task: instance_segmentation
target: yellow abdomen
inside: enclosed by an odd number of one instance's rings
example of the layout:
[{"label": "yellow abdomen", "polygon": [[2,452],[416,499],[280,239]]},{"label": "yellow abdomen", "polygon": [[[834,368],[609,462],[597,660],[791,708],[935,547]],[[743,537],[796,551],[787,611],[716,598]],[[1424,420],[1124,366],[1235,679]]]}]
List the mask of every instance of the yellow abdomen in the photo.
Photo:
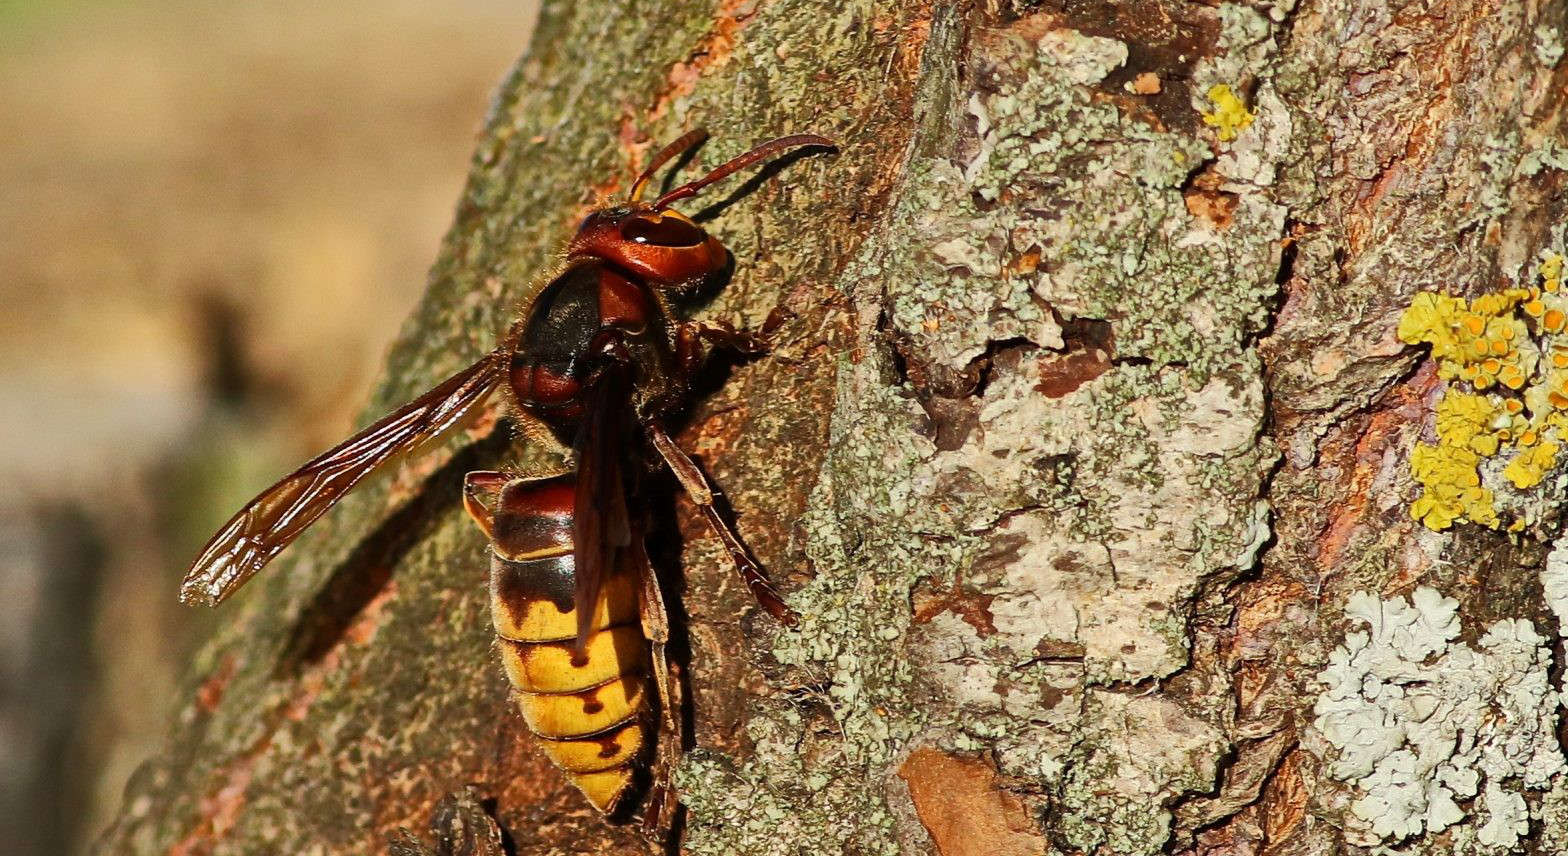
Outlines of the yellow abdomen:
[{"label": "yellow abdomen", "polygon": [[[552,493],[560,492],[560,479],[544,482],[513,482],[504,490],[496,518],[491,583],[492,617],[505,670],[517,693],[518,704],[527,726],[538,736],[544,751],[601,812],[611,813],[630,788],[650,743],[651,725],[648,677],[651,652],[639,621],[639,582],[632,573],[611,573],[601,587],[582,654],[575,651],[578,618],[571,602],[575,593],[574,561],[569,540],[570,518],[550,520]],[[519,516],[508,521],[509,510]]]}]

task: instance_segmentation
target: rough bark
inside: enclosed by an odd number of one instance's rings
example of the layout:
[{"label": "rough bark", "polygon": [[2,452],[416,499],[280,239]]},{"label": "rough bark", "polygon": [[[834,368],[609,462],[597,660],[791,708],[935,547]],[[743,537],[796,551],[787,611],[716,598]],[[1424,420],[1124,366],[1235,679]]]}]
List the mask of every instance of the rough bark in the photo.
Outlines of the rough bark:
[{"label": "rough bark", "polygon": [[[710,225],[737,256],[735,280],[700,313],[755,325],[777,304],[793,312],[776,353],[716,375],[680,436],[725,487],[743,532],[804,618],[794,633],[760,617],[689,509],[677,504],[663,546],[688,639],[695,749],[679,770],[689,853],[1334,853],[1404,843],[1419,852],[1561,852],[1568,793],[1552,695],[1528,728],[1500,701],[1485,727],[1508,751],[1449,745],[1452,777],[1486,774],[1484,797],[1453,786],[1462,820],[1394,823],[1363,800],[1404,793],[1347,769],[1341,731],[1318,714],[1356,629],[1396,622],[1415,587],[1415,610],[1446,629],[1424,654],[1495,666],[1520,683],[1543,680],[1561,646],[1538,579],[1561,486],[1514,536],[1463,523],[1437,535],[1411,519],[1410,449],[1430,423],[1438,376],[1393,330],[1418,290],[1474,295],[1532,278],[1537,251],[1561,248],[1562,7],[1508,0],[1487,8],[1321,0],[1299,4],[746,2],[622,4],[588,0],[547,5],[532,49],[499,95],[427,296],[394,349],[370,413],[406,398],[485,351],[588,205],[625,187],[652,145],[696,124],[711,128],[710,163],[774,132],[815,130],[842,142],[836,158],[799,161],[731,202]],[[129,852],[379,852],[397,827],[421,828],[441,798],[477,782],[518,853],[604,852],[638,846],[637,830],[605,826],[528,744],[490,647],[482,541],[459,516],[456,490],[463,470],[529,454],[490,420],[466,438],[354,497],[257,584],[196,663],[176,736],[133,782],[105,849]],[[1544,638],[1504,651],[1481,633],[1502,618],[1527,618]],[[1534,820],[1512,844],[1493,816],[1520,804]],[[1523,752],[1539,775],[1511,769]]]}]

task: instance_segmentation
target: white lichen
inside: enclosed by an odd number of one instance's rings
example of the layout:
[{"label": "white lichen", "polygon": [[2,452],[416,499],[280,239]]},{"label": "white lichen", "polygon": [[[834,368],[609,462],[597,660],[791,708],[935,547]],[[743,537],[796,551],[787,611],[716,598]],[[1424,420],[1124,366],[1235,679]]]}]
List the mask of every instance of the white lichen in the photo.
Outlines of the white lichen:
[{"label": "white lichen", "polygon": [[1568,172],[1568,150],[1554,138],[1549,137],[1540,140],[1523,153],[1515,170],[1515,179],[1534,177],[1547,168]]},{"label": "white lichen", "polygon": [[1388,842],[1446,829],[1466,817],[1458,802],[1472,799],[1483,822],[1475,837],[1483,853],[1513,847],[1528,828],[1528,808],[1522,790],[1549,788],[1552,778],[1568,769],[1555,738],[1559,697],[1549,683],[1551,648],[1527,620],[1503,620],[1492,625],[1474,648],[1455,641],[1461,628],[1457,615],[1458,601],[1422,587],[1409,598],[1382,600],[1367,592],[1352,596],[1345,614],[1368,629],[1348,634],[1321,678],[1326,688],[1317,701],[1315,726],[1340,753],[1329,769],[1333,776],[1357,786],[1362,794],[1351,804],[1352,815],[1377,839]]},{"label": "white lichen", "polygon": [[1548,68],[1554,68],[1561,59],[1564,53],[1564,47],[1558,28],[1543,23],[1537,26],[1534,31],[1534,51],[1539,63]]},{"label": "white lichen", "polygon": [[1505,790],[1493,782],[1489,782],[1484,793],[1489,816],[1477,833],[1478,840],[1483,844],[1499,848],[1512,848],[1521,836],[1528,832],[1529,815],[1527,805],[1521,794]]},{"label": "white lichen", "polygon": [[1557,617],[1560,631],[1568,630],[1568,539],[1562,539],[1555,542],[1547,557],[1540,575],[1545,603]]}]

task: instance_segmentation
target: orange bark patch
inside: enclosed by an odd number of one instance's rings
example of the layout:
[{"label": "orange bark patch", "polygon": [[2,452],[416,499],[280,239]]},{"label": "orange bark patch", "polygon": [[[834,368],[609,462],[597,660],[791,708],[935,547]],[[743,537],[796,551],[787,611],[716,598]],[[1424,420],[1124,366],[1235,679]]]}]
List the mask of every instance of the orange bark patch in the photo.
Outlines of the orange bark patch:
[{"label": "orange bark patch", "polygon": [[[395,595],[396,585],[388,584],[360,613],[335,644],[296,680],[291,693],[263,715],[264,730],[243,752],[231,758],[214,773],[213,787],[198,802],[198,822],[168,852],[170,856],[194,856],[211,852],[215,843],[223,839],[239,818],[247,802],[247,793],[257,765],[272,747],[275,735],[285,722],[301,722],[325,688],[328,676],[341,667],[345,649],[370,643],[383,620],[384,607]],[[234,669],[226,663],[198,692],[196,704],[217,706]]]},{"label": "orange bark patch", "polygon": [[1238,195],[1220,190],[1224,179],[1220,174],[1209,169],[1196,176],[1184,193],[1184,201],[1187,209],[1193,217],[1207,221],[1219,230],[1228,229],[1232,223],[1234,212],[1238,204]]},{"label": "orange bark patch", "polygon": [[1103,350],[1095,348],[1081,351],[1075,351],[1059,357],[1041,360],[1038,367],[1039,378],[1034,389],[1049,398],[1061,398],[1108,371],[1112,364],[1110,354]]},{"label": "orange bark patch", "polygon": [[909,21],[899,36],[894,48],[895,52],[889,67],[896,70],[900,79],[911,81],[917,79],[925,45],[929,38],[931,23],[930,15],[923,15]]},{"label": "orange bark patch", "polygon": [[1285,758],[1265,789],[1263,801],[1263,823],[1266,842],[1271,845],[1287,838],[1299,825],[1305,817],[1309,795],[1299,769],[1301,752],[1297,751]]},{"label": "orange bark patch", "polygon": [[[629,105],[624,106],[618,134],[619,145],[626,154],[630,174],[639,173],[653,142],[641,130],[666,115],[674,102],[693,93],[700,79],[710,72],[726,65],[734,49],[739,31],[756,13],[757,0],[724,0],[716,11],[713,24],[684,60],[675,62],[666,74],[665,84],[654,96],[651,108],[639,119],[637,111]],[[590,188],[590,197],[601,202],[619,195],[623,183],[620,175],[612,175]],[[571,212],[570,222],[575,222],[593,208],[600,207],[597,203]]]},{"label": "orange bark patch", "polygon": [[1236,605],[1236,615],[1233,634],[1224,642],[1223,658],[1235,673],[1237,704],[1242,711],[1251,711],[1266,695],[1266,690],[1280,679],[1276,659],[1277,627],[1287,621],[1290,608],[1309,600],[1311,595],[1298,580],[1261,580],[1241,597]]},{"label": "orange bark patch", "polygon": [[238,659],[232,653],[224,655],[217,670],[204,681],[197,690],[195,701],[198,708],[205,713],[212,713],[218,706],[229,683],[237,671]]},{"label": "orange bark patch", "polygon": [[[1073,29],[1072,22],[1064,15],[1049,11],[1044,11],[1023,16],[996,30],[992,38],[1011,37],[1021,38],[1031,42],[1038,42],[1047,34],[1055,31]],[[976,38],[985,38],[990,34],[982,32]]]},{"label": "orange bark patch", "polygon": [[396,596],[397,586],[396,580],[391,580],[363,607],[350,625],[346,628],[342,638],[342,644],[358,646],[370,643],[382,624],[384,608]]},{"label": "orange bark patch", "polygon": [[202,817],[202,823],[170,848],[168,856],[194,856],[211,852],[213,843],[221,839],[235,823],[245,802],[245,794],[253,775],[256,756],[250,755],[242,759],[242,763],[232,766],[227,780],[215,793],[200,800],[199,807]]},{"label": "orange bark patch", "polygon": [[922,586],[915,591],[913,598],[914,611],[913,620],[916,624],[927,623],[943,612],[951,612],[975,629],[980,637],[985,638],[995,635],[996,629],[990,606],[995,597],[964,590],[958,587],[937,591]]},{"label": "orange bark patch", "polygon": [[1326,446],[1323,456],[1325,463],[1332,463],[1350,474],[1342,500],[1335,505],[1333,517],[1318,543],[1319,566],[1327,572],[1333,571],[1355,536],[1364,529],[1371,502],[1370,492],[1383,464],[1383,457],[1391,444],[1402,442],[1403,430],[1421,420],[1427,395],[1438,381],[1434,370],[1429,366],[1417,372],[1408,384],[1391,390],[1386,398],[1387,406],[1373,413],[1352,447],[1336,450]]},{"label": "orange bark patch", "polygon": [[748,422],[749,409],[743,402],[701,415],[700,423],[687,431],[685,437],[688,447],[702,460],[710,462],[724,460],[733,452],[737,443],[745,432]]},{"label": "orange bark patch", "polygon": [[1002,788],[996,771],[984,760],[947,755],[931,748],[921,748],[914,751],[899,769],[899,775],[907,784],[918,816],[942,856],[1032,856],[1046,851],[1046,843],[1023,800]]},{"label": "orange bark patch", "polygon": [[724,67],[734,50],[738,34],[744,23],[755,15],[755,0],[723,0],[716,12],[713,24],[700,42],[690,52],[686,60],[675,63],[668,72],[666,86],[656,99],[648,117],[649,122],[656,121],[666,113],[673,102],[692,93],[699,79],[709,72]]},{"label": "orange bark patch", "polygon": [[169,856],[194,856],[211,852],[214,844],[223,838],[236,822],[246,802],[246,795],[258,760],[270,746],[274,728],[270,729],[241,755],[235,758],[220,770],[221,781],[214,790],[198,800],[199,823],[169,849]]},{"label": "orange bark patch", "polygon": [[1037,271],[1042,254],[1038,246],[1032,246],[1029,250],[1021,254],[1004,268],[1003,275],[1008,277],[1030,275]]}]

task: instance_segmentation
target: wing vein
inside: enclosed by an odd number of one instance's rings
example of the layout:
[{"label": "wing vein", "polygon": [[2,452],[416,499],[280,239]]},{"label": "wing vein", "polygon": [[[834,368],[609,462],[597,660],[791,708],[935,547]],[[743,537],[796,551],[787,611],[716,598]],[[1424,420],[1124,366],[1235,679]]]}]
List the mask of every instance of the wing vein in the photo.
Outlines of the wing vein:
[{"label": "wing vein", "polygon": [[357,484],[392,458],[415,449],[452,429],[481,404],[505,375],[498,350],[450,377],[414,401],[394,411],[272,485],[235,514],[203,548],[189,570],[181,588],[181,600],[211,605],[221,602],[257,573]]}]

